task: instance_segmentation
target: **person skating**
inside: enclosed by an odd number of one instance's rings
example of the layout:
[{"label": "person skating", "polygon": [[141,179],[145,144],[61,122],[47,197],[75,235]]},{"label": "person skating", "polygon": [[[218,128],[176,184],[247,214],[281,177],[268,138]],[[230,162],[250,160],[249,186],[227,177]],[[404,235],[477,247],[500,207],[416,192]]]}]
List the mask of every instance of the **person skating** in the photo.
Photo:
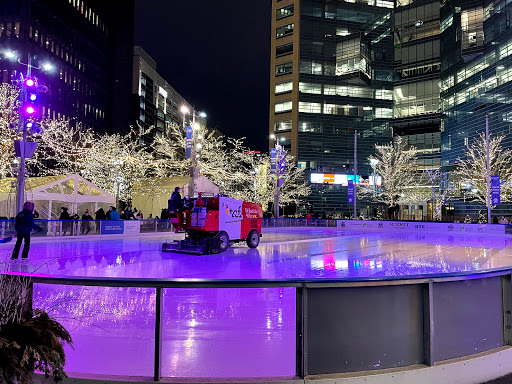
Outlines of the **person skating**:
[{"label": "person skating", "polygon": [[24,241],[24,246],[22,254],[22,259],[28,258],[29,248],[30,250],[30,234],[33,229],[41,233],[42,228],[35,224],[33,211],[34,209],[34,203],[28,201],[24,203],[22,211],[18,213],[15,219],[15,229],[17,233],[17,240],[14,248],[12,254],[11,259],[14,260],[18,259],[21,246],[23,239]]},{"label": "person skating", "polygon": [[68,228],[70,227],[71,223],[69,222],[71,219],[71,217],[68,212],[68,208],[66,207],[61,207],[62,212],[59,217],[59,220],[67,222],[62,223],[62,235],[65,236]]},{"label": "person skating", "polygon": [[89,213],[88,209],[86,209],[84,214],[82,216],[82,233],[86,235],[90,232],[90,225],[89,221],[93,220],[92,216]]}]

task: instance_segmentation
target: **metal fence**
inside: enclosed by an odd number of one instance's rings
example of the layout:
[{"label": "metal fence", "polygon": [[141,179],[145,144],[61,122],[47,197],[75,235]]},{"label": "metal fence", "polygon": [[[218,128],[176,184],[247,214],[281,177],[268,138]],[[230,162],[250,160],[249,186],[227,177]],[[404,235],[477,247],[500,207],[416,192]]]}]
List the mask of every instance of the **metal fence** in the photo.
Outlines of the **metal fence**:
[{"label": "metal fence", "polygon": [[290,287],[295,288],[295,327],[296,331],[295,370],[298,378],[314,375],[353,372],[404,367],[419,364],[433,366],[436,362],[463,357],[509,345],[512,341],[512,289],[511,278],[512,268],[502,270],[422,276],[390,277],[369,280],[363,278],[331,280],[305,280],[283,279],[268,280],[142,279],[32,276],[32,283],[71,286],[124,287],[155,289],[154,326],[154,350],[153,381],[162,380],[162,364],[169,361],[169,356],[162,356],[162,303],[164,290],[171,288],[185,289],[190,288],[275,288]]}]

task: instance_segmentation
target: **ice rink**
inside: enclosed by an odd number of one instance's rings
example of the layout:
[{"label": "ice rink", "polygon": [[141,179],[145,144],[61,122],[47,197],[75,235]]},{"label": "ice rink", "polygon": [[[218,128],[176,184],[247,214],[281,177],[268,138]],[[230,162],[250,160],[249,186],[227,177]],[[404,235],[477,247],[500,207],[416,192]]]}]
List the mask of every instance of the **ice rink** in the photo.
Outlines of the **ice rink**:
[{"label": "ice rink", "polygon": [[[512,243],[504,236],[488,236],[448,234],[424,235],[401,233],[357,233],[325,228],[285,228],[264,230],[262,242],[256,250],[243,245],[235,245],[224,253],[215,255],[193,255],[161,252],[161,244],[178,236],[168,234],[123,238],[66,238],[38,239],[32,243],[29,261],[8,263],[11,269],[56,276],[119,277],[134,278],[239,279],[354,279],[467,272],[512,266]],[[218,288],[202,289],[164,289],[163,376],[170,377],[248,377],[275,376],[294,377],[295,371],[295,288]],[[84,287],[37,284],[34,290],[34,306],[44,308],[64,323],[74,337],[74,349],[67,348],[67,372],[72,373],[93,373],[109,375],[151,376],[153,371],[155,289]],[[14,244],[1,244],[0,254],[8,258]]]}]

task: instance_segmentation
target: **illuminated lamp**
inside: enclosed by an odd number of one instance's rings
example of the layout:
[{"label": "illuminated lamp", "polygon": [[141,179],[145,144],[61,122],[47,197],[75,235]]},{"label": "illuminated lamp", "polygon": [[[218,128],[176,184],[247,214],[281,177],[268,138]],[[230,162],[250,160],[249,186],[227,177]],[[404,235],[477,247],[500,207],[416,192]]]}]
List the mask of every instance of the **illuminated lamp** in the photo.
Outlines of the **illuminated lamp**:
[{"label": "illuminated lamp", "polygon": [[25,86],[29,87],[33,87],[35,85],[35,81],[31,78],[27,78],[26,80],[25,78]]},{"label": "illuminated lamp", "polygon": [[28,106],[25,108],[25,112],[29,115],[31,115],[35,113],[35,108],[32,106]]}]

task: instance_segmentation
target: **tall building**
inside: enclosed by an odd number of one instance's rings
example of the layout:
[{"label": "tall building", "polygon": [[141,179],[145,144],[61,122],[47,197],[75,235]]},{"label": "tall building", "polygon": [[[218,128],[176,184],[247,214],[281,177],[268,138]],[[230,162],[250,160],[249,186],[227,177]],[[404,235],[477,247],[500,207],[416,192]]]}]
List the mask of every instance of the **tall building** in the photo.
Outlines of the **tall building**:
[{"label": "tall building", "polygon": [[[358,130],[358,174],[366,178],[373,172],[366,158],[375,152],[375,146],[388,141],[394,135],[404,136],[409,144],[418,148],[418,168],[425,169],[440,165],[441,136],[440,77],[440,0],[399,0],[395,1],[365,0],[338,1],[330,0],[274,0],[272,17],[270,133],[283,138],[280,142],[295,156],[299,166],[305,169],[313,191],[308,200],[311,206],[301,207],[319,212],[350,212],[351,208],[346,202],[346,182],[354,172],[354,131]],[[427,207],[404,207],[406,211],[416,210],[426,214]]]},{"label": "tall building", "polygon": [[[417,149],[417,168],[420,173],[440,166],[441,160],[441,122],[442,118],[440,102],[440,74],[441,70],[440,47],[440,5],[439,0],[422,0],[418,1],[398,0],[395,5],[394,22],[395,55],[394,62],[395,76],[393,97],[394,101],[394,118],[393,123],[394,135],[403,136],[409,144]],[[402,205],[401,210],[401,217],[421,219],[428,218],[432,219],[433,210],[430,202],[416,205]],[[417,183],[422,183],[429,177],[418,177]]]},{"label": "tall building", "polygon": [[[354,132],[358,130],[358,174],[367,176],[372,172],[366,158],[374,152],[375,145],[389,140],[392,136],[393,103],[394,25],[393,15],[394,1],[368,0],[345,2],[330,0],[274,0],[272,18],[270,132],[284,138],[281,142],[296,158],[298,166],[306,170],[307,178],[317,182],[312,184],[312,194],[308,199],[310,206],[300,208],[322,212],[350,212],[351,208],[347,203],[347,175],[354,175]],[[317,178],[335,179],[340,182],[322,184]]]},{"label": "tall building", "polygon": [[40,84],[46,85],[49,91],[41,97],[41,110],[44,117],[69,119],[100,132],[118,132],[127,130],[130,123],[131,87],[133,51],[134,0],[123,1],[77,0],[21,0],[0,2],[0,82],[10,82],[12,78],[18,78],[20,73],[26,74],[26,66],[5,57],[6,53],[13,52],[23,64],[29,61],[35,68],[49,62],[55,69],[46,73],[43,69],[34,69],[32,75],[37,77]]},{"label": "tall building", "polygon": [[[160,75],[157,71],[157,64],[142,47],[136,46],[133,51],[133,68],[132,91],[132,100],[133,106],[132,111],[136,114],[131,118],[146,130],[153,126],[153,134],[165,132],[168,124],[174,123],[182,126],[184,117],[188,123],[191,117],[190,115],[184,116],[180,109],[184,104],[193,114],[193,107]],[[205,126],[206,120],[196,115],[196,120]]]},{"label": "tall building", "polygon": [[[441,44],[441,89],[442,107],[444,114],[442,138],[442,164],[447,171],[451,171],[456,165],[458,157],[463,158],[465,147],[471,144],[478,134],[485,131],[485,117],[489,117],[489,130],[491,135],[505,135],[503,146],[512,148],[512,114],[510,106],[512,102],[512,30],[510,21],[512,12],[512,5],[501,1],[471,1],[447,0],[442,3],[441,16],[442,39]],[[460,191],[460,200],[454,203],[456,216],[462,216],[469,212],[474,218],[478,210],[485,207],[464,202],[464,186]],[[500,210],[510,206],[502,205],[495,212],[499,214],[509,214]]]}]

